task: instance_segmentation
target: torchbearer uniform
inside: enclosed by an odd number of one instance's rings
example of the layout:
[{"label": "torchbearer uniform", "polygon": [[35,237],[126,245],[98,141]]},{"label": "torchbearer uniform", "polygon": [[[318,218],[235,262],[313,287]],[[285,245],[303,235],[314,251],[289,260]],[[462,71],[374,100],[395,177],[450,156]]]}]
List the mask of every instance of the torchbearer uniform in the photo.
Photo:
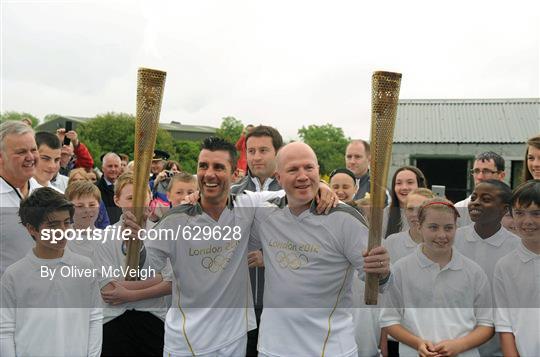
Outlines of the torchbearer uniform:
[{"label": "torchbearer uniform", "polygon": [[[493,283],[493,274],[495,266],[498,260],[514,250],[520,243],[520,239],[502,226],[495,234],[488,238],[484,239],[479,236],[475,231],[474,224],[457,229],[455,238],[454,247],[467,257],[475,262],[482,267],[487,275],[491,286]],[[481,356],[502,356],[502,353],[498,336],[494,335],[489,341],[478,347]]]},{"label": "torchbearer uniform", "polygon": [[537,356],[540,350],[540,255],[533,253],[520,243],[514,251],[499,260],[494,270],[493,287],[496,307],[495,322],[496,332],[509,332],[514,334],[516,346],[520,356]]},{"label": "torchbearer uniform", "polygon": [[[399,260],[393,267],[394,280],[385,296],[384,306],[381,311],[380,322],[381,328],[399,324],[418,337],[437,343],[446,339],[454,339],[467,335],[478,325],[493,327],[493,323],[491,303],[492,297],[488,279],[481,267],[471,260],[459,253],[456,249],[452,249],[452,257],[449,263],[441,269],[438,264],[427,258],[422,251],[422,245],[419,245],[414,253]],[[399,349],[400,356],[418,356],[418,351],[400,342]],[[476,348],[464,352],[459,356],[481,356]]]},{"label": "torchbearer uniform", "polygon": [[[164,266],[167,257],[169,258],[174,272],[172,305],[167,314],[165,325],[165,340],[164,355],[176,356],[209,355],[232,355],[239,351],[245,356],[247,332],[256,327],[249,277],[247,259],[249,238],[256,204],[250,193],[238,196],[230,195],[226,207],[217,221],[203,211],[201,205],[181,205],[170,210],[154,228],[163,230],[168,229],[180,232],[176,240],[170,239],[165,240],[145,241],[151,261],[150,265],[158,269]],[[276,193],[266,192],[268,198],[277,196]],[[211,233],[205,237],[204,231]],[[240,236],[233,234],[238,231]]]},{"label": "torchbearer uniform", "polygon": [[285,198],[271,200],[269,207],[257,209],[252,234],[256,240],[260,240],[265,258],[265,277],[264,308],[261,319],[258,350],[260,354],[270,356],[357,356],[354,324],[351,310],[353,306],[351,285],[355,269],[364,277],[362,252],[367,248],[368,231],[358,211],[348,205],[341,203],[327,215],[316,215],[315,204],[297,216],[292,214]]},{"label": "torchbearer uniform", "polygon": [[[30,356],[99,356],[101,351],[102,335],[102,312],[99,303],[100,298],[97,280],[93,277],[77,277],[68,269],[73,268],[78,270],[95,268],[88,258],[73,253],[66,248],[62,257],[57,259],[43,259],[36,257],[32,249],[23,258],[9,267],[1,279],[0,342],[0,353],[1,357]],[[42,267],[57,269],[53,278],[42,276]]]}]

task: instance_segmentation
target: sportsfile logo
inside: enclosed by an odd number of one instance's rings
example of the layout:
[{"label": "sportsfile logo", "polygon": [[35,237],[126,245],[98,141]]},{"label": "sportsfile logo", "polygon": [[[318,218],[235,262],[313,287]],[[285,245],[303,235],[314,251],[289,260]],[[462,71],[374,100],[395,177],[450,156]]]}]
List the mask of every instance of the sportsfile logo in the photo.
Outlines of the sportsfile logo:
[{"label": "sportsfile logo", "polygon": [[[171,240],[175,241],[181,239],[187,241],[228,241],[232,242],[240,240],[242,236],[241,227],[237,226],[183,226],[179,225],[174,229],[169,228],[145,229],[140,229],[135,236],[140,240],[148,240],[152,241],[159,240]],[[72,228],[66,229],[43,229],[41,232],[41,240],[48,241],[50,240],[52,244],[57,244],[60,240],[77,241],[90,240],[105,243],[109,240],[130,240],[133,232],[129,228],[124,229],[120,226],[109,226],[102,230],[89,228],[83,229],[76,229]]]}]

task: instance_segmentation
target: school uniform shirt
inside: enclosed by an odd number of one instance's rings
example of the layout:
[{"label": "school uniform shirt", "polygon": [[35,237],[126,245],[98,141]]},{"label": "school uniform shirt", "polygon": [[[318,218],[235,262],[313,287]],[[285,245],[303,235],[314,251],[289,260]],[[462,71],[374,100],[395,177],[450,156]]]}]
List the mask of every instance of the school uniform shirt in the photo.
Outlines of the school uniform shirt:
[{"label": "school uniform shirt", "polygon": [[[0,177],[0,273],[0,277],[2,276],[7,267],[25,256],[34,246],[34,242],[27,230],[20,222],[18,211],[22,197],[20,190],[15,188]],[[30,178],[28,183],[29,187],[29,194],[41,186],[34,178]]]},{"label": "school uniform shirt", "polygon": [[[499,259],[511,252],[520,244],[520,239],[502,226],[495,234],[488,238],[482,239],[476,232],[474,228],[474,223],[458,229],[456,233],[454,245],[461,253],[481,266],[487,275],[492,286],[493,273],[495,266]],[[480,356],[502,356],[502,352],[498,336],[493,336],[490,340],[479,347]]]},{"label": "school uniform shirt", "polygon": [[[230,195],[226,206],[217,221],[204,212],[199,203],[192,205],[181,205],[173,208],[156,224],[155,229],[171,229],[175,231],[180,227],[180,234],[177,240],[169,239],[165,240],[145,241],[152,265],[158,269],[162,266],[166,258],[170,259],[174,274],[172,304],[165,321],[165,341],[164,352],[177,356],[187,356],[208,354],[221,350],[245,337],[248,331],[256,327],[248,269],[247,258],[249,239],[256,203],[253,199],[254,192],[236,196]],[[221,237],[213,233],[208,240],[204,239],[202,231],[208,229],[221,233]],[[276,197],[276,192],[265,192],[258,195]]]},{"label": "school uniform shirt", "polygon": [[50,182],[52,186],[60,190],[61,192],[65,192],[66,189],[68,185],[69,179],[68,177],[59,173],[50,181]]},{"label": "school uniform shirt", "polygon": [[[422,251],[422,245],[419,245],[415,252],[399,260],[393,267],[394,280],[385,296],[384,306],[381,311],[380,322],[381,328],[399,324],[418,337],[437,343],[443,340],[462,337],[473,331],[477,325],[488,326],[493,326],[492,308],[492,296],[488,279],[486,274],[480,266],[454,249],[449,263],[441,269],[438,264],[427,258]],[[400,356],[418,356],[418,351],[400,342],[399,347]],[[460,356],[479,356],[478,349],[473,349],[460,354]]]},{"label": "school uniform shirt", "polygon": [[[4,357],[21,356],[99,356],[101,351],[102,335],[102,311],[97,305],[99,294],[97,280],[92,277],[62,277],[60,272],[73,266],[79,269],[91,269],[95,267],[88,258],[73,253],[66,248],[62,257],[57,259],[40,259],[30,250],[25,257],[9,267],[1,280],[0,339],[0,355]],[[42,277],[42,267],[56,270],[54,278]]]},{"label": "school uniform shirt", "polygon": [[486,273],[491,284],[495,266],[498,260],[516,249],[520,243],[520,238],[515,235],[502,226],[495,234],[488,238],[482,239],[477,233],[474,228],[474,223],[465,227],[459,228],[456,232],[454,243],[454,247],[460,251],[460,253],[472,260],[482,267]]},{"label": "school uniform shirt", "polygon": [[[94,259],[95,263],[98,268],[98,280],[100,290],[112,281],[123,281],[126,279],[122,276],[116,277],[109,274],[109,268],[116,269],[126,268],[127,241],[110,238],[115,234],[115,230],[110,229],[111,234],[107,234],[105,242],[100,241],[94,253]],[[164,321],[169,306],[166,296],[161,296],[132,302],[128,302],[113,306],[101,301],[103,305],[103,324],[104,324],[123,314],[127,310],[133,310],[149,312]],[[166,263],[161,269],[155,269],[156,274],[161,273],[164,281],[172,281],[172,274],[170,264]],[[142,245],[140,259],[139,263],[142,270],[147,271],[151,268],[144,245]],[[121,229],[121,217],[120,221],[111,226],[117,229]],[[154,277],[149,275],[148,279]]]},{"label": "school uniform shirt", "polygon": [[496,307],[495,314],[495,324],[496,332],[509,332],[514,334],[516,346],[520,356],[537,356],[540,350],[540,255],[533,253],[520,243],[514,251],[499,260],[494,270],[493,287]]},{"label": "school uniform shirt", "polygon": [[463,200],[458,202],[454,205],[455,207],[458,211],[460,215],[457,220],[457,225],[458,227],[462,227],[467,226],[473,223],[470,217],[468,210],[468,204],[469,204],[471,200],[471,196],[468,196],[467,198]]},{"label": "school uniform shirt", "polygon": [[368,231],[359,213],[351,206],[341,203],[327,215],[316,215],[315,204],[297,216],[292,213],[287,204],[287,198],[273,199],[266,208],[257,208],[252,229],[252,237],[261,243],[265,260],[265,278],[264,307],[259,328],[258,351],[264,355],[273,356],[312,356],[317,355],[340,356],[351,356],[357,354],[354,324],[351,312],[353,306],[351,284],[355,269],[364,277],[362,252],[367,246]]},{"label": "school uniform shirt", "polygon": [[62,194],[64,194],[64,190],[62,190],[54,185],[50,180],[44,187],[48,187],[51,188],[56,191]]},{"label": "school uniform shirt", "polygon": [[406,256],[416,251],[418,244],[414,241],[410,235],[409,230],[408,231],[396,233],[389,236],[382,241],[382,245],[386,248],[390,257],[390,262],[393,264],[401,258]]},{"label": "school uniform shirt", "polygon": [[90,234],[87,234],[87,231],[81,231],[80,240],[78,239],[68,241],[67,245],[71,251],[77,254],[88,257],[95,263],[95,252],[99,246],[102,242],[102,240],[94,240],[97,236],[99,230],[103,235],[103,231],[94,227],[90,227]]}]

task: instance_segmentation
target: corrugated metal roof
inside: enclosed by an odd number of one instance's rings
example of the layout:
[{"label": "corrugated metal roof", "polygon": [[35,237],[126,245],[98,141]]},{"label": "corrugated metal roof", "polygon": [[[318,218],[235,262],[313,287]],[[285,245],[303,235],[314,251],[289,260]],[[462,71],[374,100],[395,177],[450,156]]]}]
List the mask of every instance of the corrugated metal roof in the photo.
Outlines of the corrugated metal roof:
[{"label": "corrugated metal roof", "polygon": [[[208,126],[194,125],[188,125],[173,121],[169,123],[159,123],[161,128],[170,132],[175,131],[190,133],[201,133],[216,134],[217,128],[212,127]],[[36,127],[36,131],[42,130],[46,130],[47,127],[51,127],[50,123],[57,122],[64,122],[68,120],[82,124],[90,121],[95,118],[81,117],[60,115],[58,118],[42,123]]]},{"label": "corrugated metal roof", "polygon": [[215,134],[218,129],[213,127],[208,126],[194,125],[186,125],[173,121],[170,123],[160,123],[160,127],[168,131],[196,132]]},{"label": "corrugated metal roof", "polygon": [[399,100],[396,126],[394,134],[394,143],[523,143],[528,138],[540,132],[540,98],[526,98],[522,99],[424,99],[420,100],[410,99]]}]

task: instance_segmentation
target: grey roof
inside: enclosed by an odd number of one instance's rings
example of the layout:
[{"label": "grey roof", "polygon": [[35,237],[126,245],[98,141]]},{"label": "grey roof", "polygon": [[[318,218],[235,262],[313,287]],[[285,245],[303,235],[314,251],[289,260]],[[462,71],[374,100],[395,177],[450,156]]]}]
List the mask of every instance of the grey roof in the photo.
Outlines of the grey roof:
[{"label": "grey roof", "polygon": [[540,132],[540,98],[516,99],[404,99],[399,101],[396,126],[394,134],[394,143],[523,143],[528,138]]},{"label": "grey roof", "polygon": [[[174,121],[169,122],[171,123],[160,123],[160,127],[165,130],[170,132],[179,131],[177,132],[197,133],[201,133],[216,134],[217,128],[212,127],[208,126],[192,125],[181,124],[181,123]],[[58,118],[42,123],[36,127],[36,130],[45,130],[46,128],[51,126],[51,124],[47,125],[49,123],[64,122],[67,120],[73,121],[82,124],[90,121],[95,118],[82,117],[59,115]]]},{"label": "grey roof", "polygon": [[217,129],[213,127],[208,126],[192,125],[186,125],[175,121],[171,121],[170,123],[160,123],[160,127],[168,131],[196,132],[215,134]]}]

